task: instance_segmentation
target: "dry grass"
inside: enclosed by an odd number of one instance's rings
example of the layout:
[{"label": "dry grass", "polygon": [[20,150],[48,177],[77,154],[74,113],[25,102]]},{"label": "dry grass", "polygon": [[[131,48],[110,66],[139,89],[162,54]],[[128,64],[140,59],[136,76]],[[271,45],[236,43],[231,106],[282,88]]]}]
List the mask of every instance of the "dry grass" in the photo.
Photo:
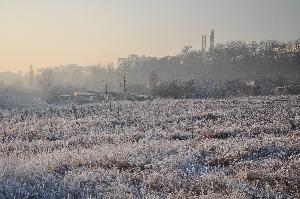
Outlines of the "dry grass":
[{"label": "dry grass", "polygon": [[[214,100],[158,100],[151,102],[113,102],[111,111],[109,103],[74,106],[80,114],[74,117],[73,106],[52,106],[51,110],[43,105],[32,105],[26,108],[30,114],[22,115],[24,110],[13,109],[9,110],[0,109],[3,116],[0,128],[0,198],[168,198],[296,198],[300,198],[300,157],[300,133],[298,129],[292,129],[288,118],[294,118],[300,111],[296,102],[299,97],[295,96],[276,104],[262,102],[277,100],[276,97],[239,98],[229,99],[224,103]],[[117,114],[115,107],[121,107]]]}]

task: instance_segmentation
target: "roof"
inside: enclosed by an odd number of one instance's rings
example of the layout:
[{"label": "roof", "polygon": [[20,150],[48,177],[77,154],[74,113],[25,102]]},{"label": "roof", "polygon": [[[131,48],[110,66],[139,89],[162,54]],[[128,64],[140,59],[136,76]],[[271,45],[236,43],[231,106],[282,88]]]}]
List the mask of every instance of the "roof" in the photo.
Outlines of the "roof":
[{"label": "roof", "polygon": [[96,96],[96,94],[92,92],[74,92],[73,95],[76,96]]}]

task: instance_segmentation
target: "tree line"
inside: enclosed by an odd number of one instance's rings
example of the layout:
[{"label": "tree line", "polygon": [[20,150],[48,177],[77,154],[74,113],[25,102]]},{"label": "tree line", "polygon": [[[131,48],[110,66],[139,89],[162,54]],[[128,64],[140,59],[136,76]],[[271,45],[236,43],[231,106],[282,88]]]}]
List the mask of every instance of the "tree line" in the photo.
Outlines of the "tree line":
[{"label": "tree line", "polygon": [[[186,46],[176,55],[163,57],[140,61],[132,60],[124,62],[116,67],[112,64],[83,67],[78,66],[58,68],[47,68],[35,75],[35,83],[34,88],[49,95],[62,94],[76,90],[93,90],[104,91],[106,83],[110,91],[122,91],[123,87],[123,76],[126,76],[126,86],[129,91],[144,94],[150,94],[155,96],[181,98],[182,97],[194,97],[192,98],[226,96],[237,95],[243,93],[247,93],[253,95],[270,94],[274,93],[274,87],[297,85],[299,84],[300,74],[300,55],[299,51],[289,52],[283,50],[289,43],[272,40],[268,41],[254,42],[247,43],[242,41],[234,41],[218,44],[212,49],[208,51],[198,50],[194,49],[190,46]],[[2,90],[17,87],[19,88],[26,84],[28,77],[10,73],[9,76],[4,74],[0,74],[0,86]],[[297,39],[294,43],[300,43],[300,39]],[[23,82],[18,84],[15,82]]]}]

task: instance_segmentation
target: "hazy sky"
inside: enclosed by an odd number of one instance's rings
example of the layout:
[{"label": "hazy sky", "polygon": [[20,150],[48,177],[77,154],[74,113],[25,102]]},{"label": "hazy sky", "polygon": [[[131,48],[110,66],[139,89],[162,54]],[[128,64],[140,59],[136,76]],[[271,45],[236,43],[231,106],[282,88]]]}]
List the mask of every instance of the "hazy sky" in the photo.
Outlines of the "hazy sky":
[{"label": "hazy sky", "polygon": [[0,71],[9,70],[27,70],[31,63],[35,68],[55,65],[75,63],[83,65],[112,62],[116,62],[118,57],[126,57],[132,53],[156,56],[175,55],[186,45],[191,45],[197,49],[201,47],[201,34],[209,34],[210,30],[214,28],[216,32],[216,42],[222,42],[232,40],[241,40],[250,41],[255,40],[276,39],[286,41],[300,38],[300,27],[299,23],[300,17],[300,0],[0,0]]}]

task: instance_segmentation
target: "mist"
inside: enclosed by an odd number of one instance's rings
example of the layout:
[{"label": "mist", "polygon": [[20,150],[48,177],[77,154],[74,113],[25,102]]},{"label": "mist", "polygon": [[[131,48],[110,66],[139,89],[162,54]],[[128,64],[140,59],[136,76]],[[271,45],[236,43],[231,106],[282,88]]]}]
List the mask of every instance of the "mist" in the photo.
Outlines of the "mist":
[{"label": "mist", "polygon": [[300,198],[300,51],[299,0],[144,0],[53,0],[49,1],[29,0],[0,0],[0,199],[28,199],[43,198],[56,199],[129,198],[136,199],[149,198],[208,198],[244,199],[263,198]]},{"label": "mist", "polygon": [[203,49],[195,49],[190,46],[185,46],[174,56],[154,57],[143,55],[138,55],[132,54],[127,57],[118,59],[118,64],[110,63],[106,65],[101,65],[81,66],[73,64],[44,68],[35,68],[31,66],[26,73],[14,73],[10,72],[0,73],[0,88],[3,93],[16,90],[32,94],[39,97],[44,101],[54,96],[69,95],[75,92],[84,92],[88,91],[101,93],[110,92],[120,93],[125,92],[141,95],[146,95],[155,97],[186,98],[225,97],[244,95],[273,95],[278,94],[278,87],[296,87],[288,94],[298,94],[298,90],[300,70],[299,65],[300,61],[299,54],[299,40],[295,40],[290,42],[282,42],[275,40],[268,40],[264,41],[247,43],[242,41],[234,41],[214,44],[212,37],[210,41],[210,46],[203,46]]}]

